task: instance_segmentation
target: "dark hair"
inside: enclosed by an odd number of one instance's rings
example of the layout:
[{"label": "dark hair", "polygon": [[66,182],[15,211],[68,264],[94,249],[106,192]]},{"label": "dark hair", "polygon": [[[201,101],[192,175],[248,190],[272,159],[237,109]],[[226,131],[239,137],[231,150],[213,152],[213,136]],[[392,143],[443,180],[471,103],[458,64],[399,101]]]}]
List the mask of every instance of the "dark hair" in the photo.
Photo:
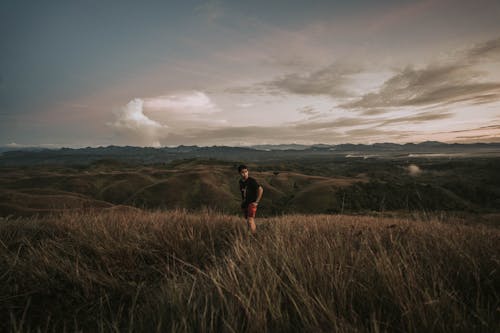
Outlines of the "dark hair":
[{"label": "dark hair", "polygon": [[239,164],[238,171],[239,172],[240,172],[244,169],[248,169],[246,165],[241,164],[240,166]]}]

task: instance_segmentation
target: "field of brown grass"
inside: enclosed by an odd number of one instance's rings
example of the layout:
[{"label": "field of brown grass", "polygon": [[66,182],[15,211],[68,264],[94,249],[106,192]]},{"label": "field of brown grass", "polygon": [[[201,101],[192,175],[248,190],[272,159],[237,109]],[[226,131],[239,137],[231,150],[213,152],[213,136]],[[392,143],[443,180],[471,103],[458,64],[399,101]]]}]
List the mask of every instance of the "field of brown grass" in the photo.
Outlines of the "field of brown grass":
[{"label": "field of brown grass", "polygon": [[355,331],[438,332],[495,332],[500,328],[500,229],[483,225],[470,226],[450,220],[446,223],[431,219],[415,220],[337,215],[290,215],[257,220],[258,230],[256,236],[249,236],[240,217],[207,211],[192,214],[179,210],[149,212],[119,207],[115,209],[71,211],[41,217],[0,219],[0,331],[27,332],[79,331],[90,332],[285,332],[351,332]]}]

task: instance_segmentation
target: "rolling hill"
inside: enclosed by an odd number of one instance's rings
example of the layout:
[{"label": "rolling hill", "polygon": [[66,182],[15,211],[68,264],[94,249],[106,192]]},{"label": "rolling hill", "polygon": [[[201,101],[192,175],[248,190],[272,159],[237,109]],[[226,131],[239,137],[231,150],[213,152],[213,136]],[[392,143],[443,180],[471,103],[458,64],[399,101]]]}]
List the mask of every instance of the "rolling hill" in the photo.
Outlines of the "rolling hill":
[{"label": "rolling hill", "polygon": [[[433,159],[411,160],[420,165],[421,172],[413,176],[408,169],[409,161],[377,160],[352,160],[340,161],[333,159],[314,160],[304,159],[289,162],[269,163],[255,163],[251,165],[251,175],[259,181],[266,191],[259,209],[259,216],[278,215],[284,213],[371,213],[375,212],[448,211],[476,213],[497,213],[500,206],[500,178],[496,171],[497,159],[468,159],[451,161],[447,159]],[[131,165],[107,159],[97,161],[89,165],[71,166],[36,166],[17,168],[3,168],[0,177],[0,215],[26,215],[53,211],[86,208],[107,209],[117,204],[144,209],[178,209],[198,210],[205,207],[232,214],[238,214],[240,198],[237,185],[239,177],[236,171],[237,162],[195,159],[180,160],[167,164]]]}]

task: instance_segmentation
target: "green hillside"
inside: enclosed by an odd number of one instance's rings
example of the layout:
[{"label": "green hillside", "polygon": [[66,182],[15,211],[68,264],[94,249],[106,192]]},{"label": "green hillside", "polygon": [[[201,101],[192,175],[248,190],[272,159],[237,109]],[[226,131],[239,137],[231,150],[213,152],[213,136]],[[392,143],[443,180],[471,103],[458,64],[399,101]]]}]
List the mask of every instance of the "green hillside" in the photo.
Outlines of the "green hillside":
[{"label": "green hillside", "polygon": [[[273,164],[255,163],[250,165],[251,173],[264,187],[264,196],[259,209],[259,216],[271,216],[286,213],[345,213],[370,214],[378,212],[463,212],[471,214],[485,214],[498,213],[500,209],[500,178],[496,169],[498,159],[434,160],[393,161],[389,160],[349,160],[344,161],[324,159],[316,160],[303,159]],[[198,210],[204,207],[233,214],[239,213],[238,175],[236,168],[239,163],[210,160],[188,159],[165,164],[147,165],[126,165],[104,159],[88,166],[38,166],[19,168],[3,168],[0,177],[0,215],[23,215],[84,207],[104,208],[115,205],[126,205],[143,209],[180,209]],[[411,164],[418,165],[418,174],[411,174],[408,169]]]}]

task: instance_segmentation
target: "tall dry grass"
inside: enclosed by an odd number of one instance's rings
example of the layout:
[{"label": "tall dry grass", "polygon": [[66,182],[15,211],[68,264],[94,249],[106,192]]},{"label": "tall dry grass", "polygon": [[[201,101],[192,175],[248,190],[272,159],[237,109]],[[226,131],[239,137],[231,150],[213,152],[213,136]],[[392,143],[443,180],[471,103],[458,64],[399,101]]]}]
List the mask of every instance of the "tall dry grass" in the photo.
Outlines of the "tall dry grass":
[{"label": "tall dry grass", "polygon": [[258,233],[254,236],[247,234],[242,219],[207,211],[196,214],[181,211],[159,212],[114,212],[69,213],[41,218],[0,220],[0,330],[19,332],[85,331],[92,332],[125,331],[195,332],[374,331],[492,332],[499,329],[500,317],[499,285],[500,230],[490,227],[447,224],[433,221],[409,221],[368,217],[336,216],[287,216],[258,220]]}]

